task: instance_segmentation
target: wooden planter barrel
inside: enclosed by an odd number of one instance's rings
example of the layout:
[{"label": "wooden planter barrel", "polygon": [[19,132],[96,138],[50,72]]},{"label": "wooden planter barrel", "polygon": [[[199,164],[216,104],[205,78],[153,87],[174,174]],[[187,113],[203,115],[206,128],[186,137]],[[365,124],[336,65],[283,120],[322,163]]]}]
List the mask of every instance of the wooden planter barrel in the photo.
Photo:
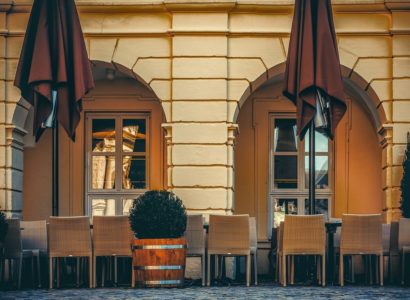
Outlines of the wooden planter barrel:
[{"label": "wooden planter barrel", "polygon": [[134,239],[133,244],[133,269],[137,286],[152,287],[181,287],[184,283],[184,278],[186,258],[186,249],[187,247],[185,238],[178,238],[176,239]]}]

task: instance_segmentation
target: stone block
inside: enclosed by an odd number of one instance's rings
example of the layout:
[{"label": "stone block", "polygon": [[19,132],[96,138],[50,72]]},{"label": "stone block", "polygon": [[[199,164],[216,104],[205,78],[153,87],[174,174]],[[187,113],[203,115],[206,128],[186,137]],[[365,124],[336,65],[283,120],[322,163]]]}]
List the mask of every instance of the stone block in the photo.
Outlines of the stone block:
[{"label": "stone block", "polygon": [[181,198],[183,202],[187,209],[196,210],[200,209],[204,210],[209,209],[231,209],[233,204],[227,201],[227,189],[218,188],[209,188],[205,189],[197,188],[174,188],[173,192]]},{"label": "stone block", "polygon": [[364,32],[369,33],[384,33],[389,32],[390,28],[390,16],[387,14],[379,14],[357,13],[336,13],[334,18],[335,28],[337,33],[359,33],[359,34]]},{"label": "stone block", "polygon": [[410,54],[410,35],[394,35],[393,38],[393,55],[396,56],[409,56]]},{"label": "stone block", "polygon": [[340,64],[344,66],[350,68],[348,69],[353,69],[354,65],[355,65],[358,59],[358,57],[352,53],[344,49],[339,47],[339,54]]},{"label": "stone block", "polygon": [[393,104],[393,121],[396,122],[409,122],[410,120],[410,98],[409,100],[401,101],[394,101]]},{"label": "stone block", "polygon": [[227,106],[226,102],[220,101],[194,101],[190,102],[186,101],[174,101],[172,108],[172,121],[189,121],[216,122],[227,121]]},{"label": "stone block", "polygon": [[7,26],[11,33],[25,33],[26,30],[28,25],[28,21],[30,16],[30,14],[26,12],[22,13],[12,13],[8,14],[7,21]]},{"label": "stone block", "polygon": [[221,123],[211,124],[202,124],[192,123],[186,124],[178,123],[173,125],[173,134],[172,139],[173,143],[182,143],[186,144],[190,143],[201,144],[225,144],[227,141],[227,128],[226,124]]},{"label": "stone block", "polygon": [[400,143],[404,144],[407,143],[407,132],[410,132],[410,123],[408,124],[399,124],[395,123],[397,124],[393,124],[393,143]]},{"label": "stone block", "polygon": [[19,59],[21,50],[22,49],[23,39],[25,38],[21,37],[7,37],[6,50],[6,54],[8,58],[12,58]]},{"label": "stone block", "polygon": [[227,81],[223,79],[193,79],[191,80],[173,80],[173,92],[172,99],[175,100],[225,100],[227,97]]},{"label": "stone block", "polygon": [[227,173],[228,171],[226,167],[173,167],[173,183],[175,187],[226,187],[227,183]]},{"label": "stone block", "polygon": [[171,110],[172,104],[170,101],[162,101],[161,103],[165,117],[166,122],[170,122],[171,120],[171,114],[172,108]]},{"label": "stone block", "polygon": [[387,79],[391,78],[391,59],[387,58],[372,58],[368,59],[360,58],[354,70],[357,73],[367,81],[368,84],[370,82],[374,79]]},{"label": "stone block", "polygon": [[114,13],[110,14],[102,13],[94,13],[92,14],[82,14],[80,19],[83,30],[83,32],[87,34],[94,33],[145,33],[149,32],[150,33],[167,32],[170,26],[170,15],[158,13],[154,14],[140,13]]},{"label": "stone block", "polygon": [[173,63],[173,78],[227,78],[227,58],[174,58]]},{"label": "stone block", "polygon": [[170,53],[170,45],[171,43],[169,38],[155,37],[144,37],[142,38],[121,38],[118,43],[116,50],[114,54],[113,61],[124,66],[128,68],[132,68],[138,59],[142,57],[169,57]]},{"label": "stone block", "polygon": [[234,13],[230,15],[229,23],[230,31],[233,32],[265,32],[286,33],[290,33],[291,26],[292,22],[292,14],[255,14],[249,13],[245,14],[239,13],[236,14]]},{"label": "stone block", "polygon": [[21,98],[21,91],[16,87],[14,85],[13,81],[6,81],[6,101],[10,103],[17,103]]},{"label": "stone block", "polygon": [[410,20],[409,15],[407,11],[398,11],[394,12],[393,10],[392,15],[392,30],[397,31],[406,31],[410,30]]},{"label": "stone block", "polygon": [[395,187],[400,187],[401,185],[401,180],[403,176],[403,167],[401,166],[393,166],[392,169],[392,186]]},{"label": "stone block", "polygon": [[393,59],[393,77],[410,77],[410,57],[396,57],[394,58]]},{"label": "stone block", "polygon": [[257,37],[231,37],[229,40],[229,57],[236,58],[261,58],[265,65],[268,69],[281,63],[286,60],[279,38]]},{"label": "stone block", "polygon": [[387,57],[391,56],[391,41],[390,37],[380,36],[340,36],[338,43],[339,48],[351,53],[359,57]]},{"label": "stone block", "polygon": [[227,117],[227,122],[234,123],[236,123],[236,118],[239,112],[239,106],[238,102],[230,101],[227,104],[228,108]]},{"label": "stone block", "polygon": [[392,98],[392,89],[391,80],[374,80],[370,85],[370,87],[374,90],[378,97],[380,101],[391,100]]},{"label": "stone block", "polygon": [[393,79],[393,99],[397,100],[398,99],[410,100],[410,90],[409,88],[410,84],[410,79],[406,79],[408,78],[404,79]]},{"label": "stone block", "polygon": [[158,98],[163,101],[170,100],[171,100],[171,81],[157,80],[150,82],[150,86],[155,93]]},{"label": "stone block", "polygon": [[406,149],[406,145],[394,145],[393,148],[393,164],[396,165],[402,165],[403,162]]},{"label": "stone block", "polygon": [[230,58],[228,66],[229,66],[228,70],[229,75],[229,79],[246,79],[252,82],[255,80],[267,71],[264,65],[262,60],[257,58],[255,59],[236,59]]},{"label": "stone block", "polygon": [[188,12],[179,13],[177,12],[173,14],[172,21],[172,30],[177,31],[226,31],[228,22],[228,14],[224,13],[202,13],[196,12],[192,13]]},{"label": "stone block", "polygon": [[172,164],[175,165],[227,165],[227,147],[224,145],[174,145],[172,148]]},{"label": "stone block", "polygon": [[6,60],[4,59],[0,59],[0,80],[5,80],[6,78]]},{"label": "stone block", "polygon": [[245,92],[250,86],[249,82],[246,80],[229,80],[228,83],[228,100],[230,100],[239,101],[244,94]]},{"label": "stone block", "polygon": [[171,60],[168,58],[152,58],[148,59],[139,59],[135,66],[133,70],[136,74],[143,78],[148,84],[151,80],[156,79],[170,79],[171,75]]},{"label": "stone block", "polygon": [[117,39],[115,38],[103,38],[99,39],[90,39],[89,42],[90,47],[89,52],[90,61],[91,60],[95,60],[107,62],[111,62],[114,52],[117,41]]},{"label": "stone block", "polygon": [[2,36],[0,36],[0,58],[5,58],[6,56],[6,37]]},{"label": "stone block", "polygon": [[391,122],[393,117],[392,118],[393,112],[393,101],[382,101],[378,107],[377,106],[378,113],[385,116],[387,122]]},{"label": "stone block", "polygon": [[18,62],[20,62],[16,59],[7,59],[6,62],[6,79],[10,81],[14,82],[14,80],[17,70]]},{"label": "stone block", "polygon": [[227,37],[223,36],[175,36],[173,39],[173,55],[176,56],[227,56]]}]

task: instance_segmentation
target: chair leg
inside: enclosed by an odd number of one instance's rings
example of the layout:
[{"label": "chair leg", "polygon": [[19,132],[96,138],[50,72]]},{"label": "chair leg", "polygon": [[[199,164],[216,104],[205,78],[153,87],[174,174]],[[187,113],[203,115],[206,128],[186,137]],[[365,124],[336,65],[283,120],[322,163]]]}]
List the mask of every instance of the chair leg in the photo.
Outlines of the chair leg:
[{"label": "chair leg", "polygon": [[106,257],[102,257],[102,277],[101,286],[104,287],[105,279],[105,271]]},{"label": "chair leg", "polygon": [[210,268],[211,260],[211,256],[212,255],[208,254],[207,259],[207,271],[208,275],[207,280],[207,285],[209,288],[210,284],[211,275]]},{"label": "chair leg", "polygon": [[316,266],[316,277],[318,281],[318,284],[321,285],[322,283],[321,265],[321,257],[319,257],[315,256],[314,259]]},{"label": "chair leg", "polygon": [[384,271],[383,261],[384,263],[383,258],[383,254],[381,254],[379,260],[379,267],[380,271],[379,269],[380,275],[380,285],[383,286],[384,280],[384,274],[383,269]]},{"label": "chair leg", "polygon": [[275,282],[278,282],[279,280],[279,274],[280,266],[279,268],[280,263],[280,259],[278,254],[276,254],[275,263]]},{"label": "chair leg", "polygon": [[322,286],[325,287],[326,285],[326,256],[324,255],[321,256],[322,272]]},{"label": "chair leg", "polygon": [[351,279],[352,283],[355,283],[355,270],[354,257],[352,254],[350,258],[351,259],[350,263],[351,267],[350,272],[351,270]]},{"label": "chair leg", "polygon": [[78,289],[80,286],[80,257],[77,257],[76,260],[76,283]]},{"label": "chair leg", "polygon": [[117,268],[118,270],[118,258],[116,255],[114,258],[114,283],[116,287],[118,283]]},{"label": "chair leg", "polygon": [[401,268],[401,284],[404,285],[405,281],[405,253],[403,249],[402,251]]},{"label": "chair leg", "polygon": [[57,279],[56,285],[58,289],[60,286],[60,269],[59,267],[60,261],[58,257],[56,257],[56,281]]},{"label": "chair leg", "polygon": [[89,288],[93,288],[93,273],[92,269],[93,267],[93,263],[92,256],[88,256],[89,268]]},{"label": "chair leg", "polygon": [[206,257],[204,253],[201,257],[201,261],[202,277],[202,286],[205,286],[206,278],[206,268],[205,270]]},{"label": "chair leg", "polygon": [[53,259],[51,256],[49,259],[49,288],[52,289],[53,289]]},{"label": "chair leg", "polygon": [[282,254],[282,274],[283,278],[282,279],[283,283],[281,284],[284,286],[286,286],[286,258],[287,258],[285,254]]},{"label": "chair leg", "polygon": [[257,256],[256,252],[253,256],[254,260],[254,273],[255,281],[255,285],[258,285],[258,271],[257,260]]},{"label": "chair leg", "polygon": [[131,288],[134,288],[135,286],[135,271],[133,267],[133,265],[131,262]]},{"label": "chair leg", "polygon": [[37,267],[38,281],[38,287],[41,288],[42,284],[41,275],[41,271],[40,267],[41,269],[40,258],[40,254],[36,256],[37,263]]},{"label": "chair leg", "polygon": [[18,267],[18,289],[22,288],[21,287],[21,280],[22,270],[23,256],[21,253],[20,255]]},{"label": "chair leg", "polygon": [[96,261],[97,259],[95,255],[93,255],[93,287],[95,288],[97,287],[97,283],[96,268],[97,264]]},{"label": "chair leg", "polygon": [[246,256],[246,286],[249,287],[250,285],[251,269],[251,258],[250,254]]},{"label": "chair leg", "polygon": [[340,256],[339,261],[340,259],[339,270],[339,278],[340,286],[344,287],[344,264],[343,259],[344,255],[340,252]]},{"label": "chair leg", "polygon": [[294,264],[295,256],[291,255],[293,256],[290,256],[290,284],[294,285]]}]

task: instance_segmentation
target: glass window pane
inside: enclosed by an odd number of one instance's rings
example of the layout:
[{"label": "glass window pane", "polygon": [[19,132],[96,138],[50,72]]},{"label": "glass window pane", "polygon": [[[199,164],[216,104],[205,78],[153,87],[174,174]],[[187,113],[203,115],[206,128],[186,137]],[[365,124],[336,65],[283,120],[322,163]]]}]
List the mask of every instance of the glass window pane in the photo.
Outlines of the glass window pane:
[{"label": "glass window pane", "polygon": [[93,199],[92,198],[91,203],[92,216],[113,216],[116,214],[115,207],[115,200],[113,199]]},{"label": "glass window pane", "polygon": [[143,156],[123,156],[123,189],[142,189],[146,188],[146,158]]},{"label": "glass window pane", "polygon": [[[316,156],[315,159],[315,181],[316,189],[325,189],[329,188],[329,178],[328,173],[329,175],[328,164],[328,156]],[[305,154],[305,188],[309,188],[309,156]]]},{"label": "glass window pane", "polygon": [[146,152],[146,119],[124,119],[123,122],[123,152]]},{"label": "glass window pane", "polygon": [[276,155],[274,159],[274,187],[281,189],[292,189],[297,188],[297,156],[281,155]]},{"label": "glass window pane", "polygon": [[274,227],[278,227],[280,224],[280,222],[284,221],[285,215],[286,214],[297,214],[298,210],[297,205],[297,199],[279,199],[275,198],[273,201],[274,222]]},{"label": "glass window pane", "polygon": [[[329,220],[328,213],[328,199],[315,199],[316,213],[319,214],[324,214],[325,216],[325,220]],[[308,199],[305,199],[305,214],[308,214],[309,212],[309,203]]]},{"label": "glass window pane", "polygon": [[274,145],[274,152],[297,152],[297,146],[296,123],[296,119],[276,119],[275,122],[274,138],[275,136]]},{"label": "glass window pane", "polygon": [[[328,152],[329,144],[328,138],[321,133],[317,132],[315,132],[315,152]],[[304,141],[305,141],[305,152],[309,152],[309,129],[306,133]]]},{"label": "glass window pane", "polygon": [[129,212],[132,207],[134,199],[123,199],[122,206],[122,214],[125,215],[129,215]]},{"label": "glass window pane", "polygon": [[91,177],[92,183],[92,189],[115,189],[115,156],[92,156],[92,173]]},{"label": "glass window pane", "polygon": [[115,119],[92,119],[92,152],[115,152]]}]

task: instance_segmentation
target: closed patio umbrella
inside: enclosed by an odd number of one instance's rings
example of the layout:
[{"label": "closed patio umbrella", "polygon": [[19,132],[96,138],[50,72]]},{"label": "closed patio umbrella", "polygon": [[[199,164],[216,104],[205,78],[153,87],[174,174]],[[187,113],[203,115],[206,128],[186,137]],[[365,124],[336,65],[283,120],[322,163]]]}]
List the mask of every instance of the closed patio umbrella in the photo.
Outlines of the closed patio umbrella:
[{"label": "closed patio umbrella", "polygon": [[90,63],[87,54],[82,31],[74,0],[35,0],[33,5],[25,36],[14,84],[21,90],[22,97],[28,101],[34,108],[34,116],[33,131],[37,142],[47,126],[53,128],[53,206],[53,215],[58,215],[58,150],[57,121],[64,128],[70,138],[74,141],[76,128],[80,120],[81,101],[84,96],[94,85]]},{"label": "closed patio umbrella", "polygon": [[297,131],[301,141],[305,136],[306,132],[310,129],[309,169],[309,214],[315,213],[314,205],[315,193],[315,133],[316,129],[329,138],[333,139],[337,125],[342,118],[346,110],[340,65],[330,0],[296,0],[293,19],[286,65],[284,95],[290,99],[297,106]]}]

